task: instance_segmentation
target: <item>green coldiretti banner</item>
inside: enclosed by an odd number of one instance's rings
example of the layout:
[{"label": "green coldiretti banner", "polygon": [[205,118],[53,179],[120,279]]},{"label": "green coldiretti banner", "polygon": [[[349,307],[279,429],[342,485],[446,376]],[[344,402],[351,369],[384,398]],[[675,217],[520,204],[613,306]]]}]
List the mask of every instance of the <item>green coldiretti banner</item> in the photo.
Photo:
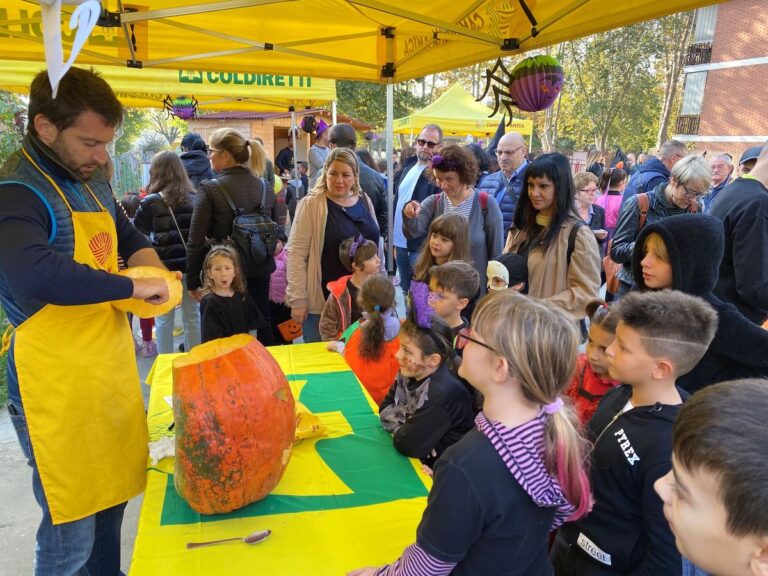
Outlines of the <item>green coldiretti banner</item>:
[{"label": "green coldiretti banner", "polygon": [[[323,104],[334,100],[336,96],[335,81],[305,76],[236,72],[189,70],[141,69],[112,66],[94,66],[109,83],[126,106],[162,107],[162,100],[167,96],[195,96],[201,108],[218,109],[286,110],[288,106],[302,107]],[[22,94],[28,93],[30,83],[35,74],[45,67],[40,63],[17,61],[0,61],[0,88]]]}]

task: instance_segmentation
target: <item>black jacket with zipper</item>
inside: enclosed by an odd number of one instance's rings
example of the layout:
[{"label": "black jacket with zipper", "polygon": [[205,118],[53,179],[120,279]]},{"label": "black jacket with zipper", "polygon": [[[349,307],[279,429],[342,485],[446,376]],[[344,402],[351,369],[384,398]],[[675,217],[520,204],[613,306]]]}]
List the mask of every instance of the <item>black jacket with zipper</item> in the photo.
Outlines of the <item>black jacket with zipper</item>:
[{"label": "black jacket with zipper", "polygon": [[[673,423],[682,405],[669,405],[639,406],[622,413],[632,394],[632,386],[622,385],[606,393],[588,426],[589,437],[594,441],[590,477],[595,503],[592,511],[579,521],[566,524],[563,529],[569,542],[575,544],[581,532],[603,551],[611,556],[611,567],[595,562],[595,566],[621,574],[649,576],[680,574],[681,558],[675,544],[675,539],[663,514],[663,503],[654,490],[654,482],[671,470]],[[689,394],[677,388],[684,401]]]}]

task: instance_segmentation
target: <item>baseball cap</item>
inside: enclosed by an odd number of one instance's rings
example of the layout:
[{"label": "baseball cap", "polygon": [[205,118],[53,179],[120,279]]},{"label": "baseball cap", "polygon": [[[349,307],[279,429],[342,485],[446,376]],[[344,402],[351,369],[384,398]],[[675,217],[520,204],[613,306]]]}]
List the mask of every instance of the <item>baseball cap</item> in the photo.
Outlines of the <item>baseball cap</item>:
[{"label": "baseball cap", "polygon": [[748,148],[744,151],[739,161],[740,165],[748,161],[757,159],[763,149],[764,145],[759,145]]}]

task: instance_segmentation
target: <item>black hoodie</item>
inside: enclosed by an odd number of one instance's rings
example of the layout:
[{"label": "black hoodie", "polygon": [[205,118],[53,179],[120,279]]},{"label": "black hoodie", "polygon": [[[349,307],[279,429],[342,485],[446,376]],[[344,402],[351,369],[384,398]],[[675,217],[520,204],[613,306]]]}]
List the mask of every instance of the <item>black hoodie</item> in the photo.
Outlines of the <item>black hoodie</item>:
[{"label": "black hoodie", "polygon": [[637,288],[641,290],[647,289],[643,278],[641,262],[644,256],[643,246],[648,235],[655,232],[661,236],[668,250],[673,278],[673,289],[702,298],[711,304],[718,314],[718,328],[714,338],[703,358],[691,371],[677,379],[677,385],[691,393],[711,384],[736,379],[757,377],[768,378],[768,332],[754,324],[733,305],[720,299],[712,293],[717,281],[724,248],[724,236],[722,223],[715,217],[699,214],[684,214],[669,217],[658,222],[645,226],[638,236],[632,258],[633,273]]},{"label": "black hoodie", "polygon": [[213,179],[213,174],[208,156],[206,151],[198,150],[191,150],[183,153],[180,156],[189,177],[193,184],[195,190],[197,190],[199,183],[203,180]]},{"label": "black hoodie", "polygon": [[[663,514],[663,503],[654,490],[654,482],[671,469],[673,423],[682,405],[667,405],[641,406],[622,412],[632,394],[632,386],[622,385],[606,393],[588,426],[588,433],[594,445],[591,461],[590,479],[595,500],[593,510],[581,520],[564,525],[563,530],[568,543],[581,549],[595,548],[610,556],[610,564],[595,562],[595,574],[605,574],[600,567],[605,571],[636,576],[655,576],[680,574],[681,558],[675,544],[675,539]],[[689,396],[683,391],[679,391],[684,400]]]}]

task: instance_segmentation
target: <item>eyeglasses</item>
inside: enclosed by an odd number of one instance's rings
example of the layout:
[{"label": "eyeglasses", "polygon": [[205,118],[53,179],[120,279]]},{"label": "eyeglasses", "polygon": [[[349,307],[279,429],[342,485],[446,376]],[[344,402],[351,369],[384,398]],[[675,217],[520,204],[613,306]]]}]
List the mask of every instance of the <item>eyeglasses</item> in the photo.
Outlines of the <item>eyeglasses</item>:
[{"label": "eyeglasses", "polygon": [[694,199],[699,197],[704,196],[708,193],[706,192],[700,192],[694,191],[692,192],[688,190],[684,183],[680,182],[680,184],[685,192],[684,197],[687,199]]},{"label": "eyeglasses", "polygon": [[469,335],[470,330],[466,328],[461,330],[457,336],[455,346],[457,350],[463,350],[466,346],[467,342],[472,342],[481,346],[497,354],[499,354],[494,348],[487,344],[470,336]]},{"label": "eyeglasses", "polygon": [[417,139],[416,141],[419,146],[426,146],[430,149],[431,149],[435,148],[439,143],[438,142],[434,142],[423,139]]},{"label": "eyeglasses", "polygon": [[209,146],[207,152],[208,156],[210,156],[215,152],[219,152],[220,150]]},{"label": "eyeglasses", "polygon": [[497,149],[495,153],[496,153],[497,156],[511,156],[524,147],[520,146],[511,150],[501,150]]},{"label": "eyeglasses", "polygon": [[585,189],[580,189],[579,192],[580,192],[591,195],[594,194],[596,194],[597,190],[597,188],[583,188]]}]

